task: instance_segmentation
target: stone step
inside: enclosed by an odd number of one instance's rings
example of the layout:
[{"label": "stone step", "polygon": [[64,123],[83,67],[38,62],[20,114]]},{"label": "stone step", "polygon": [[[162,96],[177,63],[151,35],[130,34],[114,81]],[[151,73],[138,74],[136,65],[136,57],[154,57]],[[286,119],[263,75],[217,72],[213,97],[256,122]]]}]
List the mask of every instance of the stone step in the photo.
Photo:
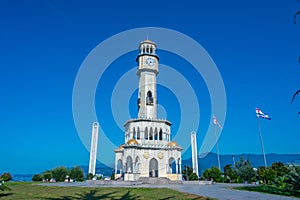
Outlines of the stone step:
[{"label": "stone step", "polygon": [[137,180],[143,183],[144,184],[176,184],[174,183],[178,184],[182,184],[182,181],[172,181],[169,179],[165,177],[141,177]]}]

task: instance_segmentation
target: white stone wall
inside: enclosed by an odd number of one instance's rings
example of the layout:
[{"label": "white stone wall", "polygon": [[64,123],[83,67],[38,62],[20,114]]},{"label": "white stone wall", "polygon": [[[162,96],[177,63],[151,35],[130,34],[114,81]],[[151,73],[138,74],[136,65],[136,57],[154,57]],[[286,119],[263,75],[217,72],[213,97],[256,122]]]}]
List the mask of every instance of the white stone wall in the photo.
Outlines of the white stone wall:
[{"label": "white stone wall", "polygon": [[[116,164],[115,168],[117,173],[117,163],[119,159],[122,160],[123,166],[121,171],[125,173],[124,180],[132,180],[132,177],[136,177],[136,181],[140,177],[149,177],[150,166],[150,162],[153,158],[157,160],[158,166],[158,177],[164,177],[168,178],[172,174],[181,174],[181,152],[178,148],[174,147],[167,147],[159,149],[148,148],[143,147],[141,148],[142,145],[135,145],[131,146],[129,145],[119,152],[116,153]],[[176,163],[176,171],[170,170],[170,160],[174,160]],[[127,175],[125,174],[139,174],[137,175]],[[116,175],[117,178],[120,175]],[[180,175],[175,177],[181,177]],[[132,163],[128,162],[131,160]]]},{"label": "white stone wall", "polygon": [[[139,84],[139,93],[140,103],[140,107],[138,115],[139,118],[152,119],[156,119],[157,115],[156,111],[157,109],[157,102],[156,83],[156,75],[154,71],[144,71],[140,73]],[[153,104],[149,105],[147,105],[147,94],[150,90],[151,94],[152,92]]]}]

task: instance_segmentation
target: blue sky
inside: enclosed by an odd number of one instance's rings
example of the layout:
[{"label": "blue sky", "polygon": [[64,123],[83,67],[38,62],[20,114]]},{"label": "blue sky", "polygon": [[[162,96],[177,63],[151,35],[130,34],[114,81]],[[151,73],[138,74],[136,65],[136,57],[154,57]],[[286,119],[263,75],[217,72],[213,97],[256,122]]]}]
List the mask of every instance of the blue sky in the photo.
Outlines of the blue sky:
[{"label": "blue sky", "polygon": [[[272,116],[272,121],[261,120],[261,124],[266,153],[299,153],[300,117],[296,115],[300,108],[300,99],[296,99],[294,104],[290,104],[293,93],[300,88],[299,80],[300,70],[297,59],[300,54],[300,24],[293,24],[293,15],[300,7],[300,2],[295,0],[289,1],[278,0],[230,1],[213,0],[163,2],[159,1],[57,1],[50,0],[36,1],[13,1],[3,0],[0,7],[0,82],[1,86],[0,111],[0,129],[1,153],[0,172],[9,171],[15,173],[40,172],[60,165],[69,166],[88,164],[89,153],[79,138],[73,119],[72,108],[72,93],[76,75],[83,61],[96,46],[108,38],[123,31],[141,27],[162,27],[178,31],[192,38],[204,47],[216,64],[224,82],[227,100],[226,121],[220,121],[224,126],[219,142],[219,150],[221,154],[261,153],[255,113],[255,106]],[[110,108],[110,98],[114,85],[122,75],[136,65],[135,59],[138,51],[133,51],[119,58],[109,66],[100,81],[103,85],[98,87],[96,97],[96,111],[103,129],[114,144],[119,146],[123,141],[123,133],[113,119]],[[185,60],[169,52],[158,50],[162,63],[172,67],[184,75],[196,91],[201,113],[201,122],[197,131],[199,148],[211,121],[210,101],[208,91],[201,77],[195,73]],[[179,102],[174,94],[166,87],[158,86],[158,101],[163,105],[168,119],[173,122],[173,134],[177,131],[180,121]],[[132,117],[136,116],[136,92],[130,97],[130,113]]]}]

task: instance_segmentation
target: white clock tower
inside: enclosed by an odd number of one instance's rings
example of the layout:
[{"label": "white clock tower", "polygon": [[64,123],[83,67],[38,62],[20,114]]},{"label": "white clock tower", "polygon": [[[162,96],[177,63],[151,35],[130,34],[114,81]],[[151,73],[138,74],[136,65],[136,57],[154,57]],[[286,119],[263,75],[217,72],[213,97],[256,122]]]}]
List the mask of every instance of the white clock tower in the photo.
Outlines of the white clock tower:
[{"label": "white clock tower", "polygon": [[138,109],[138,118],[129,120],[124,124],[125,130],[125,139],[124,144],[120,145],[119,148],[115,149],[116,156],[115,161],[115,179],[122,178],[126,181],[137,181],[137,180],[148,183],[154,180],[156,181],[161,179],[171,181],[182,181],[181,168],[181,152],[182,148],[174,141],[171,141],[171,122],[165,119],[157,119],[157,101],[156,78],[158,74],[158,63],[159,59],[156,53],[156,44],[148,39],[140,43],[139,48],[139,53],[136,60],[138,64],[137,71],[139,78]]},{"label": "white clock tower", "polygon": [[137,58],[138,66],[137,74],[139,77],[139,89],[138,106],[139,110],[138,115],[139,118],[156,119],[157,115],[156,113],[157,109],[157,105],[156,84],[156,77],[158,73],[158,62],[159,58],[156,54],[156,44],[149,40],[140,43],[139,48],[140,52]]}]

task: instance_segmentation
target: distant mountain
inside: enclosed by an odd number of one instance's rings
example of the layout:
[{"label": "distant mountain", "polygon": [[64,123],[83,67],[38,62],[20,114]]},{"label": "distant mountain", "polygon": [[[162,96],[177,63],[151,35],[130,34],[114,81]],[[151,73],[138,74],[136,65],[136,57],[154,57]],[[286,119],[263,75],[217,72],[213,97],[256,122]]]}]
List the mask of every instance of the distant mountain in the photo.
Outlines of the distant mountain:
[{"label": "distant mountain", "polygon": [[[220,155],[220,161],[221,167],[222,169],[225,165],[230,164],[233,166],[233,158],[235,161],[239,161],[242,156],[245,159],[249,159],[252,166],[257,168],[260,166],[264,166],[264,164],[263,155],[259,154],[240,154],[238,155]],[[266,154],[266,158],[268,166],[275,162],[281,162],[287,164],[296,163],[300,164],[300,154],[277,154],[271,153],[273,154]],[[209,153],[203,158],[198,158],[198,166],[200,174],[202,174],[203,173],[205,169],[210,168],[213,166],[218,166],[217,155],[214,153]],[[190,157],[190,159],[184,160],[182,162],[182,169],[185,165],[192,166],[192,162]]]},{"label": "distant mountain", "polygon": [[[105,165],[102,163],[98,161],[97,160],[96,167],[96,174],[101,174],[105,176],[109,176],[110,177],[112,173],[113,171],[114,173],[114,169]],[[88,174],[88,168],[90,167],[86,166],[81,166],[81,167],[83,170],[85,175]]]}]

